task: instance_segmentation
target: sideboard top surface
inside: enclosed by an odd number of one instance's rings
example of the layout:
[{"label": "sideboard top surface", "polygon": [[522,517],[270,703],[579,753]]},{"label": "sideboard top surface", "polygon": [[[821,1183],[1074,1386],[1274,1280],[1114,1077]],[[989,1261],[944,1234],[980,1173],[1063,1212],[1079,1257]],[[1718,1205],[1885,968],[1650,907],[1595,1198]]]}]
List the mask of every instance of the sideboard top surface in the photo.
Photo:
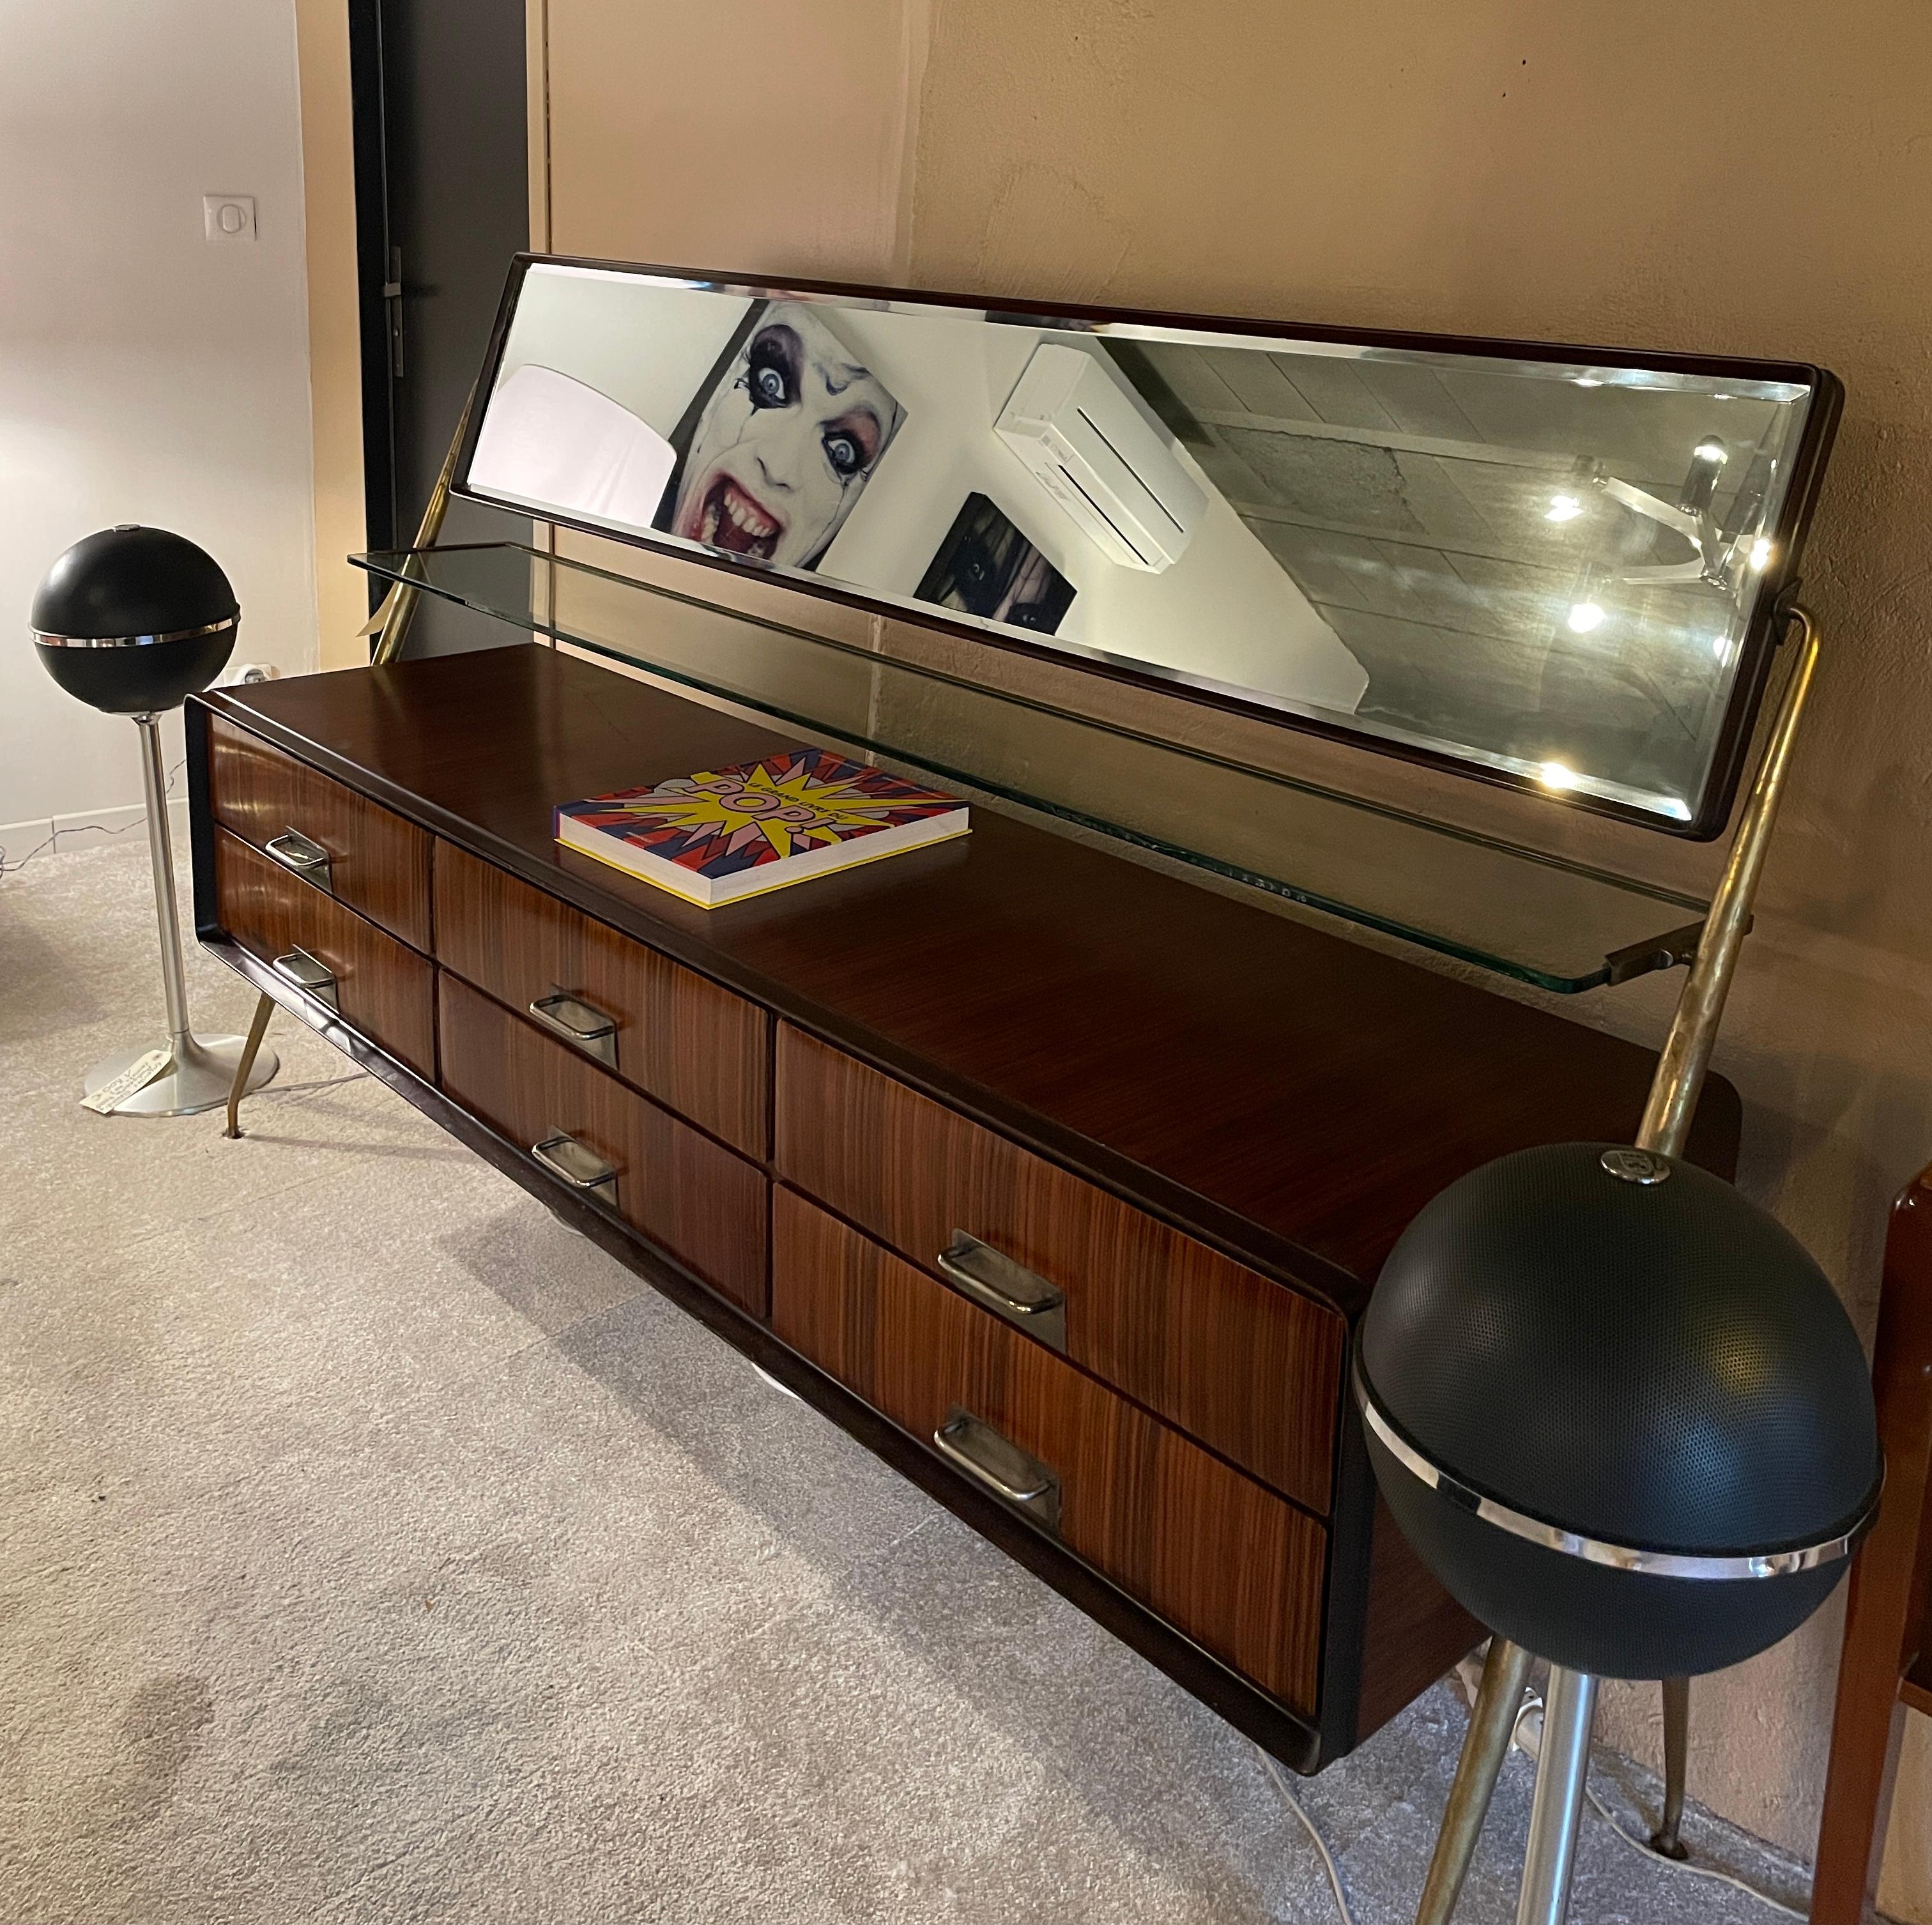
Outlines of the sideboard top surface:
[{"label": "sideboard top surface", "polygon": [[[1628,1140],[1636,1128],[1654,1060],[1644,1049],[976,805],[970,837],[717,910],[695,908],[554,843],[551,812],[557,803],[746,760],[790,744],[789,739],[543,647],[513,646],[253,685],[196,698],[431,829],[1113,1187],[1130,1189],[1190,1227],[1357,1311],[1388,1250],[1417,1210],[1450,1181],[1496,1156],[1550,1140]],[[1702,1105],[1691,1153],[1728,1172],[1738,1130],[1736,1092],[1713,1078]]]}]

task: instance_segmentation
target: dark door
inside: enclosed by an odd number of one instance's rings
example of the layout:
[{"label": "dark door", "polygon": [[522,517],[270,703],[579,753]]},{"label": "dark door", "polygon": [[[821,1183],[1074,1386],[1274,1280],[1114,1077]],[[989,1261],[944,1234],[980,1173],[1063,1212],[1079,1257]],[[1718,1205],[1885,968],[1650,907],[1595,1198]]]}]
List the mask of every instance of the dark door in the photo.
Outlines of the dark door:
[{"label": "dark door", "polygon": [[[484,355],[511,257],[529,244],[525,0],[350,0],[355,107],[368,524],[372,548],[410,546]],[[420,601],[407,644],[411,655],[502,645],[516,630],[427,596]],[[452,502],[440,539],[446,543],[530,539],[530,523],[459,499]],[[505,557],[500,590],[512,595],[527,593],[528,573]]]}]

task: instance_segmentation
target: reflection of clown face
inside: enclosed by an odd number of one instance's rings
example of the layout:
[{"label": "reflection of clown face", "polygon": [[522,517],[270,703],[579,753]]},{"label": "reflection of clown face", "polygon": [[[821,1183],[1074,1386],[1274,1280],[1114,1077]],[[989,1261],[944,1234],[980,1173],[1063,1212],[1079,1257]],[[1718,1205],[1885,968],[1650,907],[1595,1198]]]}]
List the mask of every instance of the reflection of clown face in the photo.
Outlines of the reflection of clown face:
[{"label": "reflection of clown face", "polygon": [[813,308],[794,301],[769,305],[706,403],[694,436],[674,503],[670,532],[728,552],[805,569],[814,566],[844,522],[904,415],[902,409],[875,376],[853,357]]}]

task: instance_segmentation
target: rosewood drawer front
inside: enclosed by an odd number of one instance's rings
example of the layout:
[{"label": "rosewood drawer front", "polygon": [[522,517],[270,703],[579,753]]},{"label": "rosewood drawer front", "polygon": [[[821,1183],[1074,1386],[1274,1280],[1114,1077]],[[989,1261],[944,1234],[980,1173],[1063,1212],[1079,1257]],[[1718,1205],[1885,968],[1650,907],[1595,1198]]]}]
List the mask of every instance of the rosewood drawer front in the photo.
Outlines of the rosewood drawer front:
[{"label": "rosewood drawer front", "polygon": [[448,1094],[566,1181],[596,1196],[728,1297],[760,1318],[766,1315],[769,1185],[762,1172],[632,1090],[568,1046],[554,1041],[445,971],[439,980],[438,1026],[442,1086]]},{"label": "rosewood drawer front", "polygon": [[214,836],[217,907],[222,925],[238,943],[336,1011],[345,1024],[428,1078],[435,1075],[434,970],[430,962],[233,835],[218,829]]},{"label": "rosewood drawer front", "polygon": [[430,948],[430,837],[426,832],[220,718],[212,718],[208,730],[210,796],[215,820],[283,867],[427,954]]},{"label": "rosewood drawer front", "polygon": [[1298,1501],[1324,1513],[1329,1501],[1346,1329],[1342,1318],[788,1025],[780,1025],[776,1161],[780,1176],[844,1216]]},{"label": "rosewood drawer front", "polygon": [[756,1005],[445,842],[437,844],[434,865],[437,959],[512,1008],[523,1012],[631,1083],[761,1162],[769,1153],[770,1016]]},{"label": "rosewood drawer front", "polygon": [[1316,1708],[1325,1532],[1316,1521],[782,1186],[773,1192],[772,1321],[776,1333],[902,1428],[949,1458],[964,1474],[1001,1495],[1129,1593],[1285,1703],[1307,1714]]}]

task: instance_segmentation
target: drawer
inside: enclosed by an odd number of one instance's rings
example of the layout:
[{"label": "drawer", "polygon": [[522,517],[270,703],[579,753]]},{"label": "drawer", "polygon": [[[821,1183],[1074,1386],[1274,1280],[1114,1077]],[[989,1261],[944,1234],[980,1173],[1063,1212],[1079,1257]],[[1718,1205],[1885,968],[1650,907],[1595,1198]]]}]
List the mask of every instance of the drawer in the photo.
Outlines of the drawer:
[{"label": "drawer", "polygon": [[[538,1160],[572,1167],[587,1150],[592,1161],[572,1174],[641,1232],[738,1305],[761,1318],[766,1315],[769,1186],[761,1171],[626,1087],[574,1050],[552,1039],[445,971],[439,981],[437,1021],[442,1088],[451,1096],[524,1150],[565,1136],[581,1151],[556,1144]],[[612,1173],[607,1188],[589,1184],[599,1162]]]},{"label": "drawer", "polygon": [[770,1018],[758,1006],[446,843],[437,844],[434,868],[436,958],[511,1008],[545,1018],[533,1006],[564,992],[579,1006],[553,1006],[550,1021],[595,1033],[573,1044],[609,1064],[623,1078],[760,1162],[768,1155]]},{"label": "drawer", "polygon": [[[1287,1495],[1319,1512],[1328,1504],[1347,1330],[1342,1317],[788,1025],[780,1025],[776,1159],[779,1176],[996,1310],[1004,1297],[1016,1306],[1000,1314]],[[1029,1298],[1046,1311],[1018,1308]]]},{"label": "drawer", "polygon": [[[977,1459],[1037,1525],[1188,1636],[1304,1715],[1316,1711],[1325,1530],[1315,1520],[798,1195],[781,1186],[773,1194],[772,1326],[782,1339],[917,1439]],[[962,1471],[988,1485],[986,1472]]]},{"label": "drawer", "polygon": [[326,994],[346,1024],[428,1078],[435,1074],[434,967],[428,961],[232,835],[218,829],[214,835],[216,908],[221,925],[242,947],[271,964],[301,949],[334,978]]},{"label": "drawer", "polygon": [[426,832],[220,718],[211,718],[208,733],[210,797],[214,820],[254,847],[294,865],[289,869],[426,954],[430,949],[430,838]]}]

